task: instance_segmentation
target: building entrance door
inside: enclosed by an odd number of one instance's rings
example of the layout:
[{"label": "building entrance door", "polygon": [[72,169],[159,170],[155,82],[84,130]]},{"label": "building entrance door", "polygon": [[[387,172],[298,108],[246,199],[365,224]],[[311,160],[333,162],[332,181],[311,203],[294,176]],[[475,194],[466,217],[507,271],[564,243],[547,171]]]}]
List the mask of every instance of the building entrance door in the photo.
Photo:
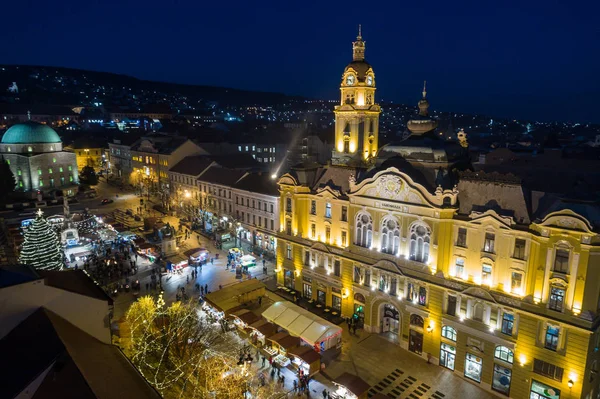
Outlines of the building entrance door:
[{"label": "building entrance door", "polygon": [[409,350],[414,353],[418,354],[422,354],[423,338],[423,334],[421,333],[411,329],[410,331],[409,338]]},{"label": "building entrance door", "polygon": [[400,331],[399,315],[399,311],[395,307],[391,305],[385,304],[383,308],[382,320],[381,331],[384,332],[390,332],[397,335]]}]

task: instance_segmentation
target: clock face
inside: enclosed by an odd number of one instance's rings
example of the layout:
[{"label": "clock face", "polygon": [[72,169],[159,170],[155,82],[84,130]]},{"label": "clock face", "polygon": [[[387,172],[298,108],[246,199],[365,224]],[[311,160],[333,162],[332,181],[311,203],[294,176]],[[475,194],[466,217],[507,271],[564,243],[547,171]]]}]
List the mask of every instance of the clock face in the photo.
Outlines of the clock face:
[{"label": "clock face", "polygon": [[367,85],[371,86],[373,83],[373,78],[372,76],[368,76],[367,79]]},{"label": "clock face", "polygon": [[348,75],[346,78],[346,84],[349,85],[353,85],[354,83],[354,75]]}]

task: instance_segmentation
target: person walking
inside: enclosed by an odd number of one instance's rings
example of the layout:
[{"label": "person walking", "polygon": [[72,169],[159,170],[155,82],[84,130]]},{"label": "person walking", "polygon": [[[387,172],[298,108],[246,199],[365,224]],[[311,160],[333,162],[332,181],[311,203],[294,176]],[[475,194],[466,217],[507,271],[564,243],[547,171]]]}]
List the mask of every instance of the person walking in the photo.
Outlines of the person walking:
[{"label": "person walking", "polygon": [[205,284],[205,293],[208,294],[208,286],[209,285]]},{"label": "person walking", "polygon": [[262,366],[264,369],[266,360],[265,356],[262,356]]},{"label": "person walking", "polygon": [[328,395],[328,393],[326,389],[323,389],[322,394],[323,398],[326,399],[327,399]]}]

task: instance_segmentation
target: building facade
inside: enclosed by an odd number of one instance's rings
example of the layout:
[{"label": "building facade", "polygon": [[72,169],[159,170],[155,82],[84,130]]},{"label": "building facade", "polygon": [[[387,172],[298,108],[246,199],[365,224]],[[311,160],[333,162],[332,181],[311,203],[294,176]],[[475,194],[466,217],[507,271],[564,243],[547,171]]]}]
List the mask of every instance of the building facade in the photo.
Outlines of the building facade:
[{"label": "building facade", "polygon": [[277,233],[279,229],[279,193],[276,181],[266,174],[251,173],[245,175],[233,185],[233,190],[236,227],[236,236],[239,242],[245,242],[253,247],[269,253],[275,253],[277,246]]},{"label": "building facade", "polygon": [[[501,397],[528,398],[596,398],[599,392],[598,368],[600,337],[598,326],[600,251],[600,213],[597,201],[530,190],[515,176],[467,172],[462,166],[465,161],[466,137],[462,132],[456,142],[435,141],[436,122],[428,118],[424,93],[410,137],[401,143],[384,146],[374,155],[372,145],[377,145],[377,128],[359,140],[360,132],[336,111],[336,148],[333,165],[308,169],[295,169],[280,178],[280,232],[278,236],[277,282],[302,293],[304,298],[311,299],[352,318],[368,332],[389,335],[404,348]],[[348,91],[344,85],[352,81],[343,81],[342,104],[346,102]],[[375,110],[357,120],[377,119]]]},{"label": "building facade", "polygon": [[5,132],[0,143],[0,157],[8,162],[16,182],[16,191],[36,193],[38,192],[47,193],[57,190],[62,190],[65,195],[76,195],[79,180],[75,153],[63,151],[63,145],[57,133],[47,125],[29,121],[14,125]]}]

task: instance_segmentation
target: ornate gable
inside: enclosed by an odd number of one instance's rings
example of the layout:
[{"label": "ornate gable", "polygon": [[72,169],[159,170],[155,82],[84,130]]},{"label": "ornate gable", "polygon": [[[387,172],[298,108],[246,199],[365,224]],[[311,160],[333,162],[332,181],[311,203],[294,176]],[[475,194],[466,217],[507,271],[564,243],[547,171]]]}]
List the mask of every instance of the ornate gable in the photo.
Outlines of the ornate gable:
[{"label": "ornate gable", "polygon": [[415,204],[431,207],[440,207],[444,205],[445,199],[451,205],[456,205],[458,191],[454,190],[443,190],[439,187],[434,194],[429,193],[425,187],[413,181],[410,176],[393,167],[379,172],[372,177],[364,180],[359,185],[351,185],[351,193],[348,195],[357,196],[362,196],[378,198],[386,200]]},{"label": "ornate gable", "polygon": [[549,213],[539,224],[540,226],[553,227],[570,230],[576,230],[593,234],[593,227],[589,221],[584,217],[569,209],[565,209],[560,211]]},{"label": "ornate gable", "polygon": [[297,186],[298,184],[297,180],[291,175],[292,174],[287,173],[283,175],[282,175],[279,180],[278,183],[280,185],[284,185]]}]

